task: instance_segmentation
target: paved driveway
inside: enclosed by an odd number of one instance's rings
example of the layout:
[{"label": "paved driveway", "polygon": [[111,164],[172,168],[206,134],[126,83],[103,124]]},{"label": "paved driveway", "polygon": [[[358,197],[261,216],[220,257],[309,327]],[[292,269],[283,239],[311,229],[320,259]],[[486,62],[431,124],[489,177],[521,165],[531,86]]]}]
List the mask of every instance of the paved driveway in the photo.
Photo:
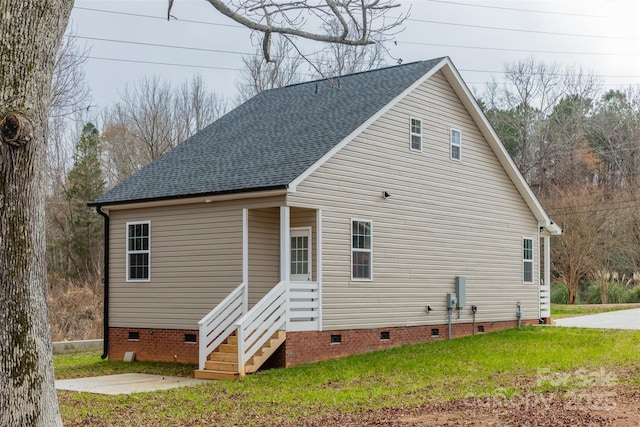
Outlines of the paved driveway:
[{"label": "paved driveway", "polygon": [[613,329],[629,329],[640,330],[640,308],[638,309],[622,310],[597,314],[558,319],[554,321],[556,326],[590,328]]}]

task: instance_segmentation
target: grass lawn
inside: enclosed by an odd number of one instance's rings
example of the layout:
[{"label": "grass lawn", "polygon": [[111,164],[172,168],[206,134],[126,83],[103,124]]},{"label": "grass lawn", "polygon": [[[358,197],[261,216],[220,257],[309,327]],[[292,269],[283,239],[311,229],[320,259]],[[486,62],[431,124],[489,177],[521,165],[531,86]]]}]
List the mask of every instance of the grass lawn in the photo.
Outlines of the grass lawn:
[{"label": "grass lawn", "polygon": [[[577,389],[621,382],[640,389],[640,331],[609,331],[544,327],[531,327],[426,344],[414,345],[291,368],[263,371],[236,381],[212,382],[194,387],[157,392],[118,396],[95,395],[71,392],[58,392],[65,426],[129,426],[200,425],[216,426],[385,425],[364,422],[372,415],[411,411],[425,405],[448,405],[452,402],[468,402],[468,398],[481,399],[493,398],[513,399],[533,393],[538,396],[572,393]],[[192,375],[193,366],[186,367],[173,364],[121,363],[102,361],[97,353],[56,356],[55,362],[57,378],[128,372],[163,373],[169,375]],[[355,421],[352,425],[344,421],[344,417]]]},{"label": "grass lawn", "polygon": [[553,318],[575,317],[576,316],[601,313],[635,308],[640,308],[640,304],[578,304],[571,305],[561,304],[551,304],[551,313]]}]

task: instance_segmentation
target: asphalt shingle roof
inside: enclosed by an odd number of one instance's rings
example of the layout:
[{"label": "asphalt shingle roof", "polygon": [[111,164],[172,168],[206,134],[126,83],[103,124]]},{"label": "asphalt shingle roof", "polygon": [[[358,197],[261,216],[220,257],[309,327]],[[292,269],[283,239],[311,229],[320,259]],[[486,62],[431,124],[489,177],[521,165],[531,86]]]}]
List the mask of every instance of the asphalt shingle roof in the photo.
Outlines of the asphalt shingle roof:
[{"label": "asphalt shingle roof", "polygon": [[97,205],[124,203],[276,188],[284,188],[367,120],[440,62],[442,58],[412,63],[343,76],[330,81],[318,80],[265,91],[244,103],[104,194],[90,204]]}]

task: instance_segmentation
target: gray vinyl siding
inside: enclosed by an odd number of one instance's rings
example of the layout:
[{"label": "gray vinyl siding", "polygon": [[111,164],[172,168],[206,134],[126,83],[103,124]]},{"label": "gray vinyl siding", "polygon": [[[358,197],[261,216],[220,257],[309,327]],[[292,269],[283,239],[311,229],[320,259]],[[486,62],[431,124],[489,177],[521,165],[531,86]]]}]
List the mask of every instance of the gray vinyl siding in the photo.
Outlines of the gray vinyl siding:
[{"label": "gray vinyl siding", "polygon": [[[268,198],[159,207],[110,211],[110,273],[109,324],[113,327],[165,328],[174,329],[197,329],[197,322],[217,304],[242,282],[242,208],[250,208],[250,217],[257,221],[249,229],[261,229],[265,223],[270,223],[272,215],[261,216],[262,208],[270,206],[278,206],[284,203],[284,197]],[[126,282],[126,223],[133,221],[150,221],[151,245],[151,269],[149,282]],[[258,258],[255,238],[253,239],[254,258]]]},{"label": "gray vinyl siding", "polygon": [[[472,321],[470,305],[478,305],[476,322],[515,320],[516,302],[521,301],[524,319],[538,318],[539,246],[537,221],[442,73],[437,73],[397,104],[302,182],[287,198],[288,205],[322,209],[323,265],[323,330],[438,324],[446,323],[446,293],[454,291],[455,275],[464,275],[467,281],[467,308],[462,310],[460,321],[454,311],[454,323]],[[373,221],[373,281],[350,281],[351,221],[352,217]],[[532,238],[534,242],[534,284],[523,284],[522,237]],[[422,118],[423,130],[422,152],[410,151],[409,117]],[[450,160],[450,128],[462,131],[462,161]],[[388,191],[392,197],[384,200],[382,191]],[[429,315],[425,309],[428,304],[434,309]]]},{"label": "gray vinyl siding", "polygon": [[249,210],[249,303],[251,307],[256,303],[280,281],[280,223],[279,208],[254,209]]}]

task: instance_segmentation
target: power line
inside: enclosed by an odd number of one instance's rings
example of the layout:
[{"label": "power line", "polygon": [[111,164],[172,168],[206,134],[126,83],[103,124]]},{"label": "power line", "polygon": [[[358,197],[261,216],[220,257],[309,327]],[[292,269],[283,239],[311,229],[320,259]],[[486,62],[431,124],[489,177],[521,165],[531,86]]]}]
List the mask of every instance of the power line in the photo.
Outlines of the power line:
[{"label": "power line", "polygon": [[516,52],[539,53],[550,54],[573,55],[611,56],[635,56],[637,55],[626,53],[595,52],[560,51],[543,50],[525,49],[503,48],[476,46],[463,45],[441,44],[422,42],[400,41],[399,39],[398,44],[418,45],[453,48],[470,49],[480,50],[499,51]]},{"label": "power line", "polygon": [[[105,57],[91,56],[87,56],[88,59],[121,62],[125,62],[145,64],[173,66],[191,68],[214,69],[222,70],[243,71],[243,69],[239,68],[223,67],[191,64],[171,63],[155,61],[136,60],[130,59]],[[507,74],[503,71],[467,69],[460,68],[459,71],[464,72],[486,73],[493,74]],[[638,78],[639,76],[605,75],[595,75],[593,77],[627,78]],[[635,83],[633,84],[609,84],[603,85],[609,87],[623,87],[640,85],[640,83]],[[485,84],[488,82],[475,82],[467,81],[466,84]],[[226,53],[240,54],[245,55],[245,53],[239,52],[227,51]],[[555,73],[552,75],[563,76],[567,76],[570,74]],[[510,82],[498,82],[504,85],[511,84]],[[256,54],[247,53],[247,55],[254,55]],[[173,47],[168,45],[162,47]],[[307,75],[309,74],[299,73],[302,75]]]},{"label": "power line", "polygon": [[[509,28],[468,24],[440,21],[412,18],[406,18],[407,21],[429,23],[434,24],[456,26],[471,28],[485,29],[499,31],[505,31],[538,34],[590,38],[614,39],[619,40],[636,40],[632,37],[604,36],[600,35],[553,32],[534,30],[529,30],[514,28]],[[74,9],[104,13],[147,18],[165,20],[165,17],[125,12],[76,6],[75,5]],[[234,28],[246,28],[238,24],[223,24],[205,21],[175,19],[179,22],[219,26]]]},{"label": "power line", "polygon": [[[477,46],[441,44],[421,42],[398,41],[398,44],[419,45],[442,47],[468,49],[498,51],[523,52],[532,53],[543,53],[569,55],[591,55],[614,56],[634,56],[628,54],[620,53],[598,52],[581,52],[559,51],[536,50],[522,49],[496,48]],[[156,47],[177,49],[198,51],[255,56],[255,53],[242,52],[236,51],[224,50],[186,46],[172,45],[156,43],[142,42],[85,36],[71,35],[69,37],[78,39],[116,43]]]},{"label": "power line", "polygon": [[567,212],[561,213],[551,214],[556,217],[573,215],[593,213],[603,212],[616,211],[626,210],[631,209],[636,207],[638,206],[627,206],[623,207],[603,208],[581,211]]},{"label": "power line", "polygon": [[472,4],[453,1],[439,0],[425,0],[434,3],[439,3],[457,5],[468,7],[484,8],[489,9],[512,11],[532,13],[565,16],[572,16],[581,17],[596,18],[619,19],[623,18],[612,16],[598,15],[578,14],[580,13],[543,11],[530,9],[526,9],[505,7],[485,5]]},{"label": "power line", "polygon": [[[81,10],[104,13],[120,15],[127,16],[139,17],[153,19],[157,19],[166,21],[167,17],[126,12],[109,10],[93,8],[74,6],[73,10],[74,9]],[[226,27],[237,28],[245,28],[244,26],[237,24],[224,24],[212,22],[204,21],[192,20],[188,20],[178,19],[174,17],[173,21],[179,22],[209,25]]]},{"label": "power line", "polygon": [[220,53],[240,55],[248,55],[255,56],[255,53],[251,53],[236,51],[224,50],[186,46],[171,45],[155,43],[131,41],[129,40],[122,40],[75,35],[71,35],[68,37],[77,39],[88,40],[115,43],[136,45],[145,46],[176,49],[199,51],[205,52]]},{"label": "power line", "polygon": [[[459,68],[459,71],[472,72],[482,73],[499,74],[508,74],[505,71],[489,70],[465,69]],[[591,77],[595,77],[618,78],[640,78],[640,75],[595,75]],[[551,76],[557,76],[562,77],[571,76],[574,74],[562,73],[552,73],[530,73],[536,75],[541,74],[545,74]],[[584,74],[586,76],[590,76],[585,74]]]},{"label": "power line", "polygon": [[240,71],[244,70],[239,68],[223,67],[213,66],[197,65],[185,64],[162,62],[150,61],[138,60],[124,59],[103,57],[87,56],[88,59],[100,60],[120,62],[125,62],[146,64],[157,65],[174,66],[191,68],[214,69],[219,70]]},{"label": "power line", "polygon": [[489,26],[470,24],[465,24],[448,22],[431,20],[412,18],[406,18],[407,21],[428,23],[464,27],[500,31],[518,32],[523,33],[564,36],[588,38],[613,39],[616,40],[637,40],[633,37],[605,36],[601,35],[585,34],[568,33],[545,31],[520,29],[516,28],[508,28]]},{"label": "power line", "polygon": [[[573,209],[586,208],[593,207],[593,204],[584,204],[582,205],[566,206],[562,207],[547,209],[548,212],[558,212],[560,215],[565,213],[560,211],[567,209]],[[608,205],[617,204],[623,204],[636,203],[640,202],[640,199],[629,199],[631,200],[615,201],[607,201]],[[607,208],[610,209],[626,209],[631,206],[623,206],[616,208]]]}]

